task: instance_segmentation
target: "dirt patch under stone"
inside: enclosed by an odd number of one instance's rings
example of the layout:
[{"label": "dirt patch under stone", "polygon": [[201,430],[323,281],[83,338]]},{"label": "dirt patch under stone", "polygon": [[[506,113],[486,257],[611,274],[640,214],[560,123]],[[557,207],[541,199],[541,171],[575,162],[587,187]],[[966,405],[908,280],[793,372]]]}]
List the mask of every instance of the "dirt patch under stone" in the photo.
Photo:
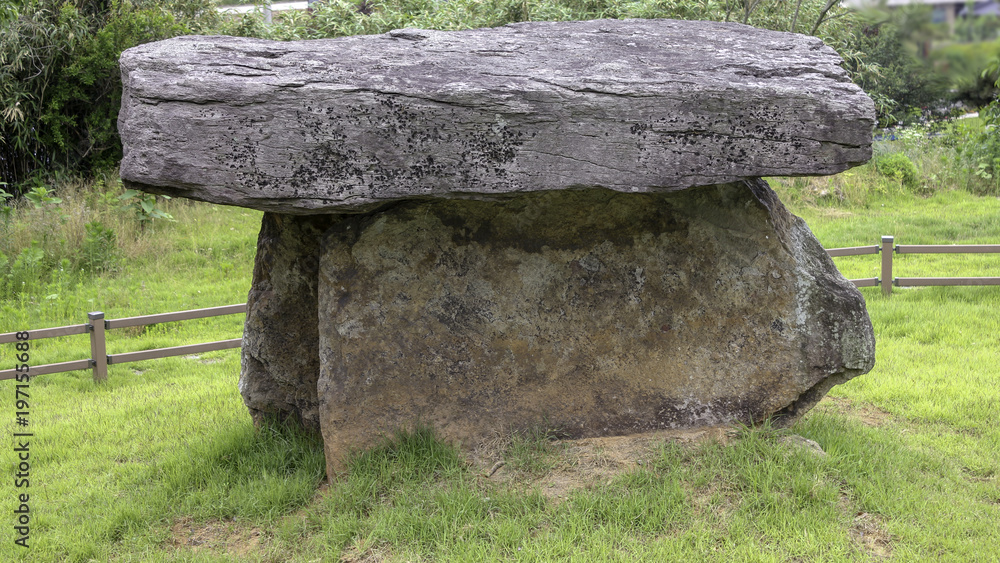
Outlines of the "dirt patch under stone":
[{"label": "dirt patch under stone", "polygon": [[184,517],[177,520],[171,527],[171,537],[169,542],[173,547],[181,549],[189,549],[194,552],[207,551],[222,553],[231,556],[247,556],[259,550],[263,538],[263,533],[259,528],[242,526],[234,522],[215,520],[199,523],[188,517]]},{"label": "dirt patch under stone", "polygon": [[676,430],[665,430],[625,436],[598,437],[572,440],[558,440],[553,442],[554,458],[552,469],[539,476],[515,470],[506,464],[498,466],[499,462],[491,464],[482,456],[473,462],[482,469],[481,475],[491,480],[521,484],[534,484],[545,497],[555,500],[563,500],[573,491],[607,483],[617,476],[653,463],[661,446],[666,442],[694,445],[714,441],[724,445],[737,434],[737,430],[727,427],[707,427],[698,429]]}]

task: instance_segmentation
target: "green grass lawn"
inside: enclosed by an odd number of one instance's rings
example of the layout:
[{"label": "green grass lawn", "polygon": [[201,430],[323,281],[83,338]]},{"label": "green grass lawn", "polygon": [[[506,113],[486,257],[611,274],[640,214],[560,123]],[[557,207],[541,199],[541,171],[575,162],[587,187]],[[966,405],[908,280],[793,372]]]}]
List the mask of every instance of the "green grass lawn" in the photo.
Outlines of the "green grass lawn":
[{"label": "green grass lawn", "polygon": [[[107,383],[94,385],[88,371],[41,376],[30,383],[31,488],[15,489],[14,381],[0,383],[4,453],[0,455],[2,528],[0,560],[11,561],[377,561],[592,560],[787,561],[996,561],[1000,534],[1000,287],[898,289],[887,300],[877,287],[863,290],[877,335],[877,363],[872,372],[838,388],[791,431],[820,443],[826,456],[782,445],[783,430],[745,429],[728,442],[665,443],[650,452],[644,464],[558,498],[546,497],[536,485],[555,472],[570,472],[562,445],[539,438],[518,438],[506,449],[508,479],[486,479],[457,453],[422,431],[354,458],[350,476],[318,490],[324,472],[321,444],[314,438],[289,429],[254,429],[238,393],[239,352],[234,350],[111,366]],[[84,322],[87,310],[102,310],[111,318],[243,302],[249,287],[259,214],[235,208],[173,202],[167,207],[179,222],[155,224],[137,236],[145,246],[116,273],[52,285],[1,303],[0,332]],[[876,244],[881,235],[892,234],[901,244],[1000,243],[1000,199],[944,190],[928,198],[892,193],[842,207],[808,200],[790,180],[777,182],[779,191],[827,247]],[[109,332],[109,353],[233,338],[241,334],[242,315]],[[1000,276],[1000,255],[897,256],[897,276]],[[86,336],[31,342],[32,364],[89,357]],[[14,546],[16,494],[30,492],[31,548]],[[836,259],[847,277],[877,277],[878,255]],[[0,367],[13,366],[13,348],[0,345]]]}]

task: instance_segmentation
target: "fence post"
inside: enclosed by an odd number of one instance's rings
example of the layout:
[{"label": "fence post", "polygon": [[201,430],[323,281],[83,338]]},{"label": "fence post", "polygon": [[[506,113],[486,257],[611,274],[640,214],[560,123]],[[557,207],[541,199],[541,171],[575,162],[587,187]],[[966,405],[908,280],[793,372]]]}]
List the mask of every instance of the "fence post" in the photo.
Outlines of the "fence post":
[{"label": "fence post", "polygon": [[893,256],[894,250],[893,246],[894,236],[882,236],[881,239],[882,244],[881,249],[881,278],[880,282],[883,294],[887,297],[891,295],[893,283]]},{"label": "fence post", "polygon": [[107,359],[105,337],[105,321],[103,312],[90,312],[88,315],[91,344],[91,362],[93,369],[93,378],[95,382],[102,382],[106,380],[107,376]]}]

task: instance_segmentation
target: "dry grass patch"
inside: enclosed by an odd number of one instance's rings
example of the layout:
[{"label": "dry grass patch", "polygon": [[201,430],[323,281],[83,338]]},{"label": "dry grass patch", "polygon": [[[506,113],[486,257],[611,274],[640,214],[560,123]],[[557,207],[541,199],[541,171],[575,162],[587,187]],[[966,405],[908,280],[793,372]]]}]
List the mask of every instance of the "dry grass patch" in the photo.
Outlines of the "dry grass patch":
[{"label": "dry grass patch", "polygon": [[339,563],[380,563],[394,560],[391,552],[386,546],[376,545],[369,545],[365,540],[360,540],[346,548],[339,558]]},{"label": "dry grass patch", "polygon": [[187,549],[193,552],[200,552],[207,551],[234,557],[244,558],[260,550],[266,539],[264,532],[259,527],[248,527],[231,521],[215,520],[199,523],[188,517],[181,517],[171,526],[169,544],[173,547],[179,549]]},{"label": "dry grass patch", "polygon": [[[658,431],[632,435],[558,440],[552,440],[550,453],[549,470],[540,473],[532,474],[517,469],[513,464],[504,464],[495,471],[490,479],[498,482],[519,485],[530,485],[536,487],[546,498],[557,501],[565,498],[574,491],[608,483],[621,475],[650,465],[657,458],[664,443],[672,443],[695,446],[714,441],[725,445],[738,433],[735,429],[727,427],[708,427],[695,429]],[[485,476],[495,467],[483,465],[483,460],[490,457],[481,457],[472,462],[484,468],[481,473]]]},{"label": "dry grass patch", "polygon": [[869,404],[854,402],[848,399],[840,397],[827,396],[815,407],[818,411],[839,414],[855,419],[869,427],[880,428],[895,421],[894,416],[890,413]]},{"label": "dry grass patch", "polygon": [[884,523],[878,515],[865,512],[860,512],[855,516],[849,533],[852,541],[856,546],[873,560],[882,561],[891,559],[893,551],[893,538],[885,529]]}]

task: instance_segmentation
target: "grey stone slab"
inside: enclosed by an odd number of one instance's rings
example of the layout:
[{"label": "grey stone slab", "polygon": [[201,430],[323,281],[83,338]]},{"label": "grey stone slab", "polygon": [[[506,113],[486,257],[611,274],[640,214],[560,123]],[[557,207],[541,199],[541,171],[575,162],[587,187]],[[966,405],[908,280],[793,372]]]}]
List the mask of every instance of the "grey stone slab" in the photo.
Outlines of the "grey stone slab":
[{"label": "grey stone slab", "polygon": [[290,214],[368,211],[386,203],[413,198],[500,198],[515,193],[598,186],[629,193],[668,191],[763,176],[832,174],[869,160],[874,117],[873,102],[849,80],[836,53],[816,38],[725,23],[660,20],[599,20],[580,22],[529,22],[498,28],[448,32],[403,29],[380,35],[291,42],[226,37],[181,37],[131,48],[121,58],[124,93],[119,125],[125,152],[120,174],[129,188]]}]

